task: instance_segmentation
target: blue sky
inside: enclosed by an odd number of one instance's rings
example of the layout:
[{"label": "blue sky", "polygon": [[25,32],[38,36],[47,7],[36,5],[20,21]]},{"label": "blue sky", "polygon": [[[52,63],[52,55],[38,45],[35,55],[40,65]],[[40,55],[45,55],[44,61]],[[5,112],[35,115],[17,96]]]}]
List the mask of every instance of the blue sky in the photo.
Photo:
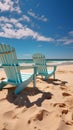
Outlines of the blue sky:
[{"label": "blue sky", "polygon": [[73,60],[73,0],[0,0],[0,43],[5,43],[9,44],[14,47],[15,47],[17,54],[18,58],[31,58],[33,54],[33,53],[40,52],[44,54],[45,54],[46,58],[72,58]]}]

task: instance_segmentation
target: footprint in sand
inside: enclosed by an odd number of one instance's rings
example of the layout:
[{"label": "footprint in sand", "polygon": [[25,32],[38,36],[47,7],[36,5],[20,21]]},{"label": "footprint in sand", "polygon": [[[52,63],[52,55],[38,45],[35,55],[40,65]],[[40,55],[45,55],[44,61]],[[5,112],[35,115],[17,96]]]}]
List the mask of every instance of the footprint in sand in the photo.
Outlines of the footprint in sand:
[{"label": "footprint in sand", "polygon": [[[17,120],[18,122],[19,116],[18,114],[21,112],[18,113],[18,110],[14,110],[16,109],[12,110],[11,110],[4,113],[3,116],[5,123],[3,125],[3,130],[10,130],[14,130],[14,128],[16,124]],[[11,128],[12,129],[10,129],[10,128]]]},{"label": "footprint in sand", "polygon": [[64,116],[64,121],[66,125],[73,125],[73,116],[72,118],[73,114],[70,110],[69,112],[67,112]]},{"label": "footprint in sand", "polygon": [[5,128],[1,129],[4,130],[8,130]]},{"label": "footprint in sand", "polygon": [[33,116],[35,117],[31,117],[28,121],[28,125],[29,124],[33,121],[31,120],[36,121],[42,121],[44,117],[48,116],[48,111],[44,110],[40,110]]},{"label": "footprint in sand", "polygon": [[60,86],[60,89],[63,90],[68,90],[68,87],[66,86]]},{"label": "footprint in sand", "polygon": [[5,112],[4,114],[4,118],[9,118],[7,119],[11,118],[9,119],[13,118],[11,119],[19,118],[17,117],[17,113],[15,113],[15,112],[11,110],[12,111]]},{"label": "footprint in sand", "polygon": [[67,114],[68,113],[68,109],[63,109],[62,112],[62,114]]},{"label": "footprint in sand", "polygon": [[40,130],[42,129],[37,129],[36,125],[34,128],[35,129]]},{"label": "footprint in sand", "polygon": [[62,107],[66,107],[66,104],[64,103],[56,103],[53,105],[54,107],[57,106]]},{"label": "footprint in sand", "polygon": [[62,95],[65,96],[70,96],[72,95],[66,92],[63,92]]},{"label": "footprint in sand", "polygon": [[48,112],[45,110],[40,110],[36,115],[34,119],[35,120],[37,120],[42,121],[43,119],[43,117],[48,116]]},{"label": "footprint in sand", "polygon": [[1,130],[8,130],[7,126],[8,128],[8,124],[6,123],[2,124],[4,125],[4,128]]},{"label": "footprint in sand", "polygon": [[73,121],[69,121],[65,122],[66,124],[67,125],[73,125]]}]

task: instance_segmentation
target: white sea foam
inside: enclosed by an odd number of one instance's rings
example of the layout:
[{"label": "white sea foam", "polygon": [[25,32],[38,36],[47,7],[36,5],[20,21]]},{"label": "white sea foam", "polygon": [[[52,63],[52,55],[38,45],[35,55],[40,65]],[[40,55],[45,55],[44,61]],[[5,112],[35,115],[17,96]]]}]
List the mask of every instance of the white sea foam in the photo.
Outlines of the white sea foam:
[{"label": "white sea foam", "polygon": [[60,62],[56,62],[48,63],[48,65],[58,65],[56,66],[65,65],[73,65],[73,61],[62,61]]}]

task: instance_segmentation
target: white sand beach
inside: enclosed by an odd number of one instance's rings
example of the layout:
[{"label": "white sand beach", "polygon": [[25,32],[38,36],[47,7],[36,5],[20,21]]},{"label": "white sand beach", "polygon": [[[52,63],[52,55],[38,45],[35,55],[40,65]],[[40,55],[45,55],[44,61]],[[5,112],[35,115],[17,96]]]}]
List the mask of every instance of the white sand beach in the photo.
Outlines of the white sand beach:
[{"label": "white sand beach", "polygon": [[[12,87],[14,86],[7,84],[0,92],[0,130],[41,130],[73,130],[73,65],[60,65],[62,66],[58,66],[56,72],[56,78],[54,81],[52,77],[46,81],[42,80],[43,79],[39,76],[37,77],[36,82],[36,86],[37,86],[34,91],[33,87],[32,82],[18,95],[14,95],[14,91],[15,87]],[[3,70],[0,70],[0,80],[3,80],[1,79],[5,78],[5,74]],[[29,70],[30,72],[32,71],[30,70]]]}]

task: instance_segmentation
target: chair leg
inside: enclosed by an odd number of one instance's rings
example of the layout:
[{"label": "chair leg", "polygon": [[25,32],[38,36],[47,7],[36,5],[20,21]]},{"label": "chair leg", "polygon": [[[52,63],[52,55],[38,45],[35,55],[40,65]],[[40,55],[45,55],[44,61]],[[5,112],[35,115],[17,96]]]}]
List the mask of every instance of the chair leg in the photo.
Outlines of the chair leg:
[{"label": "chair leg", "polygon": [[[15,92],[15,95],[19,94],[23,89],[24,91],[25,86],[26,88],[28,84],[33,80],[33,76],[32,75],[29,79],[23,82],[17,86],[17,89],[16,87],[14,94]],[[34,82],[34,87],[35,85],[35,80]]]},{"label": "chair leg", "polygon": [[26,86],[27,88],[27,84],[28,84],[26,80],[26,83],[24,82],[17,86],[14,93],[16,95],[20,93]]},{"label": "chair leg", "polygon": [[34,73],[33,80],[33,86],[36,87],[36,75]]},{"label": "chair leg", "polygon": [[54,72],[53,78],[55,79],[55,74]]}]

